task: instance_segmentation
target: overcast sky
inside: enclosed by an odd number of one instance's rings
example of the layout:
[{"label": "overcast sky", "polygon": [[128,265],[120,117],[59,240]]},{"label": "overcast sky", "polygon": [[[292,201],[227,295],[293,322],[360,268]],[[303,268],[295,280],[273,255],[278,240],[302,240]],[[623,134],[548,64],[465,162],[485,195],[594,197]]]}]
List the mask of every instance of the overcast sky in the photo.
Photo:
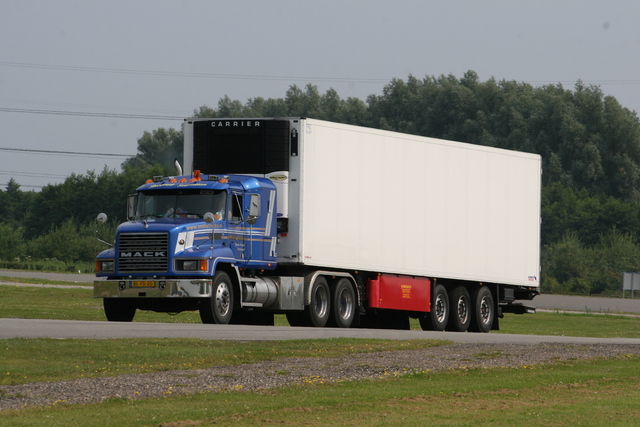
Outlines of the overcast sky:
[{"label": "overcast sky", "polygon": [[[59,183],[72,173],[100,172],[105,166],[119,170],[124,157],[69,154],[74,152],[121,155],[136,155],[138,139],[145,131],[178,126],[201,105],[215,106],[224,95],[244,102],[253,97],[282,98],[291,85],[316,84],[322,93],[333,87],[342,98],[380,94],[391,79],[452,74],[459,78],[468,70],[476,71],[482,82],[492,77],[540,85],[557,82],[572,90],[577,80],[600,86],[604,93],[615,96],[624,107],[640,112],[640,1],[558,1],[474,1],[284,0],[257,1],[133,0],[120,1],[3,0],[0,4],[0,189],[14,176],[24,190],[37,190],[48,183]],[[68,154],[15,151],[9,149],[61,151]]]}]

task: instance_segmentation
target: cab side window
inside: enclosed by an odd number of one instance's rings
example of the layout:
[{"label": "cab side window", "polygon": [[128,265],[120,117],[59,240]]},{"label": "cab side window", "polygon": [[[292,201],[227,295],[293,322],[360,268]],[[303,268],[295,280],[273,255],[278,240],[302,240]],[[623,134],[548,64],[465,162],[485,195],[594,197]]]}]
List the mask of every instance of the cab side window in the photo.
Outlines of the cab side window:
[{"label": "cab side window", "polygon": [[232,194],[230,202],[230,221],[242,221],[242,210],[243,200],[242,195]]}]

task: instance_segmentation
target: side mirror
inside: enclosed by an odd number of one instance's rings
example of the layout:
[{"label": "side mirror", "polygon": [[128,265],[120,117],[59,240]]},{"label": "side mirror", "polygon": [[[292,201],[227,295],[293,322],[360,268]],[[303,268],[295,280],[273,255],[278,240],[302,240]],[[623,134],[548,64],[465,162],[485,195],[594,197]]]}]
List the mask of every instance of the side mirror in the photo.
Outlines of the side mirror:
[{"label": "side mirror", "polygon": [[[102,224],[106,223],[107,219],[107,215],[105,213],[101,213],[96,217],[95,221],[96,225],[94,230],[96,241],[103,243],[110,247],[113,247],[113,245],[104,240],[104,239],[101,235],[98,230],[98,224]],[[96,257],[98,252],[96,247],[94,245],[94,250],[96,254]]]},{"label": "side mirror", "polygon": [[132,194],[127,197],[127,219],[131,221],[135,220],[136,202],[136,194]]},{"label": "side mirror", "polygon": [[258,218],[260,215],[260,195],[256,194],[251,194],[250,205],[248,210],[247,223],[252,225],[256,223]]},{"label": "side mirror", "polygon": [[101,213],[96,217],[95,222],[98,224],[104,224],[107,220],[107,216],[105,213]]}]

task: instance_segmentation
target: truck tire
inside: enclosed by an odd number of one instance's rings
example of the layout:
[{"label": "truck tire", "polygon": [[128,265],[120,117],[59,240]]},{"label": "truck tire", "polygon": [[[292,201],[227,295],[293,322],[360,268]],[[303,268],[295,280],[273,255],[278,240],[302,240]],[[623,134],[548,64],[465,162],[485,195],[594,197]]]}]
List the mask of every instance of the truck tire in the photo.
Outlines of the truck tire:
[{"label": "truck tire", "polygon": [[446,290],[443,285],[436,285],[433,289],[432,301],[429,313],[424,317],[420,317],[419,320],[421,326],[423,330],[440,331],[444,331],[448,322],[450,313],[449,300]]},{"label": "truck tire", "polygon": [[471,315],[471,320],[469,330],[475,332],[481,332],[485,333],[490,331],[494,322],[495,310],[493,297],[490,290],[487,286],[481,286],[473,292],[471,299],[473,305]]},{"label": "truck tire", "polygon": [[342,328],[348,328],[352,326],[356,311],[356,299],[354,289],[351,283],[351,281],[346,278],[339,278],[331,287],[331,306],[330,325]]},{"label": "truck tire", "polygon": [[213,280],[212,293],[211,298],[205,298],[201,301],[199,313],[203,323],[212,324],[226,324],[230,323],[233,312],[234,302],[233,285],[228,275],[224,272],[216,272]]},{"label": "truck tire", "polygon": [[301,327],[306,326],[305,317],[305,313],[301,311],[287,311],[286,314],[286,318],[290,326],[299,327]]},{"label": "truck tire", "polygon": [[456,286],[449,295],[450,309],[449,319],[446,330],[452,331],[463,332],[467,331],[471,318],[471,305],[469,293],[464,286]]},{"label": "truck tire", "polygon": [[305,310],[305,322],[307,326],[320,327],[324,327],[327,323],[329,319],[331,302],[330,291],[327,281],[323,276],[318,276],[312,285],[311,294],[311,299],[310,303]]},{"label": "truck tire", "polygon": [[123,322],[131,322],[135,315],[136,310],[135,301],[118,298],[104,298],[103,301],[104,311],[108,321]]}]

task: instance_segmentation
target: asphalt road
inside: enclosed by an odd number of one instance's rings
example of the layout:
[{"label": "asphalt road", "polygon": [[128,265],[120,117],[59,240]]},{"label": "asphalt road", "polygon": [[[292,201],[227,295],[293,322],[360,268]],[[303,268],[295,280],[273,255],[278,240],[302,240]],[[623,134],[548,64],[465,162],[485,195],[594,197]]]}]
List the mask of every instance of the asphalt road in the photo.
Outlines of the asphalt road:
[{"label": "asphalt road", "polygon": [[82,283],[92,283],[95,279],[95,275],[68,273],[69,274],[57,273],[33,272],[29,271],[9,270],[0,270],[0,276],[22,278],[32,278],[56,281],[64,281]]},{"label": "asphalt road", "polygon": [[210,340],[268,341],[273,340],[346,338],[367,338],[404,340],[411,339],[437,339],[463,343],[512,343],[535,344],[539,343],[610,344],[631,344],[640,345],[640,339],[618,338],[598,338],[524,335],[441,332],[358,329],[319,328],[231,325],[146,323],[138,322],[127,323],[53,320],[39,319],[22,319],[0,318],[0,339],[15,338],[48,338],[61,339],[66,338],[89,339],[132,338],[188,338]]},{"label": "asphalt road", "polygon": [[[234,325],[172,324],[133,322],[129,323],[73,321],[38,319],[18,319],[0,318],[0,339],[20,337],[29,338],[69,338],[92,339],[162,337],[206,339],[211,340],[244,340],[249,341],[260,340],[315,339],[343,337],[393,339],[442,339],[465,343],[528,343],[532,344],[544,342],[573,343],[581,343],[640,344],[640,339],[611,338],[607,339],[576,337],[518,335],[412,331],[355,329],[273,327]],[[549,295],[539,295],[531,304],[540,309],[565,311],[598,312],[609,314],[624,313],[640,313],[640,299],[618,299]],[[0,276],[69,281],[88,284],[94,280],[93,275],[40,273],[0,270]]]}]

